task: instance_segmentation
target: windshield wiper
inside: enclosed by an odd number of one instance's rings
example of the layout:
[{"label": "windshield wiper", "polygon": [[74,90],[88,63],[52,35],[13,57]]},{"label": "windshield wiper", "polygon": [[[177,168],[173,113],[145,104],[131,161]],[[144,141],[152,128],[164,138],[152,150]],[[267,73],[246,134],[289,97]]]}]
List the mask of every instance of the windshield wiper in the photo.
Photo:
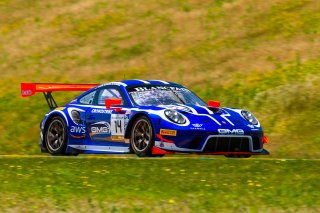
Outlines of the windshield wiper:
[{"label": "windshield wiper", "polygon": [[181,103],[185,105],[186,104],[185,101],[183,101],[179,96],[177,92],[176,94],[176,90],[175,92],[172,88],[169,87],[169,88],[173,93],[180,101]]}]

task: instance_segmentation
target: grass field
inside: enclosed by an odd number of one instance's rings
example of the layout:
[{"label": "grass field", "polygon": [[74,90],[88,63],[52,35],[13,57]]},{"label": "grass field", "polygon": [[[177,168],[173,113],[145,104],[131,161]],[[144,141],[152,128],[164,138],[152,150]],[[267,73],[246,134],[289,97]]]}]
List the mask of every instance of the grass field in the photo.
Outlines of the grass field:
[{"label": "grass field", "polygon": [[[254,112],[262,124],[271,142],[268,148],[275,157],[320,158],[320,115],[318,111],[320,104],[320,39],[320,0],[270,0],[266,1],[246,0],[151,0],[147,3],[143,0],[137,0],[133,3],[128,0],[60,0],[48,1],[0,0],[0,154],[40,154],[37,144],[39,133],[39,122],[48,109],[41,95],[22,100],[19,93],[20,82],[102,83],[132,78],[169,80],[184,84],[201,96],[206,101],[212,99],[221,101],[222,106],[244,108]],[[57,93],[58,103],[63,104],[73,99],[76,93]]]},{"label": "grass field", "polygon": [[[109,157],[43,157],[0,156],[0,212],[244,212],[293,212],[320,212],[319,160],[320,156],[320,50],[320,0],[147,0],[50,0],[0,0],[0,155],[39,155],[39,123],[48,109],[41,94],[26,99],[20,98],[20,82],[99,83],[129,79],[158,79],[177,82],[187,86],[205,100],[220,100],[223,106],[249,109],[258,117],[270,142],[265,148],[271,152],[271,156],[248,159],[234,159],[198,157],[166,157],[162,159],[139,159],[133,156],[121,158]],[[63,105],[80,93],[56,93],[57,102]],[[277,160],[273,158],[292,158],[297,160]]]},{"label": "grass field", "polygon": [[167,157],[156,159],[147,158],[143,159],[132,156],[121,157],[117,156],[106,157],[102,156],[86,157],[45,157],[16,157],[0,157],[0,192],[0,207],[2,212],[32,212],[36,211],[49,212],[206,212],[320,212],[320,203],[319,160],[289,160],[257,158],[249,159],[230,159],[192,156],[188,157]]}]

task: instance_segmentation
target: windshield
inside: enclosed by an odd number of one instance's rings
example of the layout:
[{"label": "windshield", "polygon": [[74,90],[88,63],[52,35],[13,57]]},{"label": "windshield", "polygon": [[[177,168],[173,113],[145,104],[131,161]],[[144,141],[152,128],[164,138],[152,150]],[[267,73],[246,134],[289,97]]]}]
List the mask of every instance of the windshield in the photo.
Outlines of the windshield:
[{"label": "windshield", "polygon": [[207,106],[202,100],[189,90],[183,87],[163,86],[149,86],[140,86],[127,88],[127,90],[131,99],[135,104],[143,106],[154,106],[161,105],[182,104],[187,104]]}]

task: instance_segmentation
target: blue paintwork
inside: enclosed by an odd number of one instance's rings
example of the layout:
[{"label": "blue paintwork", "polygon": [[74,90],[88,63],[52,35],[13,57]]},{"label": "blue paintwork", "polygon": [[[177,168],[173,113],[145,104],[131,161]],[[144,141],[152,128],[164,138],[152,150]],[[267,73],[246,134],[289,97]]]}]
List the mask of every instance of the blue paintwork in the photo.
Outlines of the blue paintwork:
[{"label": "blue paintwork", "polygon": [[[44,144],[43,137],[46,125],[49,119],[55,116],[59,116],[63,118],[67,126],[68,136],[68,144],[66,153],[84,153],[88,154],[115,153],[129,153],[129,145],[128,140],[130,132],[127,130],[132,124],[133,119],[139,114],[143,114],[147,116],[152,123],[155,141],[157,141],[156,146],[165,150],[181,152],[201,152],[209,136],[222,134],[217,131],[220,129],[233,131],[236,129],[242,129],[244,134],[239,134],[242,136],[249,136],[261,142],[263,134],[262,128],[259,124],[255,126],[251,125],[240,113],[240,109],[222,108],[216,112],[211,112],[209,108],[193,105],[184,105],[194,111],[192,113],[179,110],[189,121],[189,125],[179,125],[172,122],[165,118],[163,111],[170,106],[135,106],[129,97],[125,87],[140,85],[161,85],[179,87],[183,87],[176,83],[153,80],[146,81],[136,80],[126,80],[119,82],[115,82],[101,85],[85,92],[75,99],[63,107],[59,107],[46,114],[41,124],[41,130],[40,147],[43,152],[47,152]],[[123,107],[122,112],[118,113],[113,110],[106,110],[105,106],[91,105],[80,104],[79,100],[86,95],[96,90],[109,87],[118,87],[122,92],[127,105]],[[127,122],[121,138],[115,139],[111,134],[111,117],[119,115],[122,120]],[[156,136],[160,133],[160,129],[176,130],[176,136],[163,135],[163,138],[173,141],[176,148],[168,148],[162,144],[167,144]],[[80,116],[83,124],[76,124],[71,117],[70,113],[72,109],[80,112]],[[196,135],[199,139],[199,143],[190,148],[190,144]],[[92,135],[96,127],[99,130],[105,128],[103,133]],[[254,154],[262,153],[266,152],[262,149]],[[237,135],[237,132],[231,132],[232,135]],[[106,123],[95,124],[99,122],[108,122]]]}]

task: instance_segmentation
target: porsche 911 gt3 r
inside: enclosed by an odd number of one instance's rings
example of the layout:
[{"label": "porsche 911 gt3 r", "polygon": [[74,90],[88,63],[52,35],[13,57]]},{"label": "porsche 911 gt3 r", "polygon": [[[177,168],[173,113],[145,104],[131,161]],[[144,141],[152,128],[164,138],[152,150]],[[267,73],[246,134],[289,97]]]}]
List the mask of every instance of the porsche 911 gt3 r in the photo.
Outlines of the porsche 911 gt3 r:
[{"label": "porsche 911 gt3 r", "polygon": [[[76,155],[82,153],[87,154],[134,153],[141,157],[150,156],[160,156],[173,153],[191,153],[221,155],[229,157],[249,157],[253,155],[263,155],[270,154],[262,147],[268,141],[259,122],[250,111],[240,109],[220,107],[219,101],[211,101],[207,104],[191,91],[179,84],[158,80],[126,80],[119,82],[113,82],[100,85],[94,84],[58,84],[36,83],[21,83],[21,93],[23,97],[31,96],[38,92],[43,92],[49,106],[51,110],[45,116],[41,123],[40,144],[41,151],[56,155]],[[52,95],[56,91],[86,91],[63,107],[58,107]]]}]

